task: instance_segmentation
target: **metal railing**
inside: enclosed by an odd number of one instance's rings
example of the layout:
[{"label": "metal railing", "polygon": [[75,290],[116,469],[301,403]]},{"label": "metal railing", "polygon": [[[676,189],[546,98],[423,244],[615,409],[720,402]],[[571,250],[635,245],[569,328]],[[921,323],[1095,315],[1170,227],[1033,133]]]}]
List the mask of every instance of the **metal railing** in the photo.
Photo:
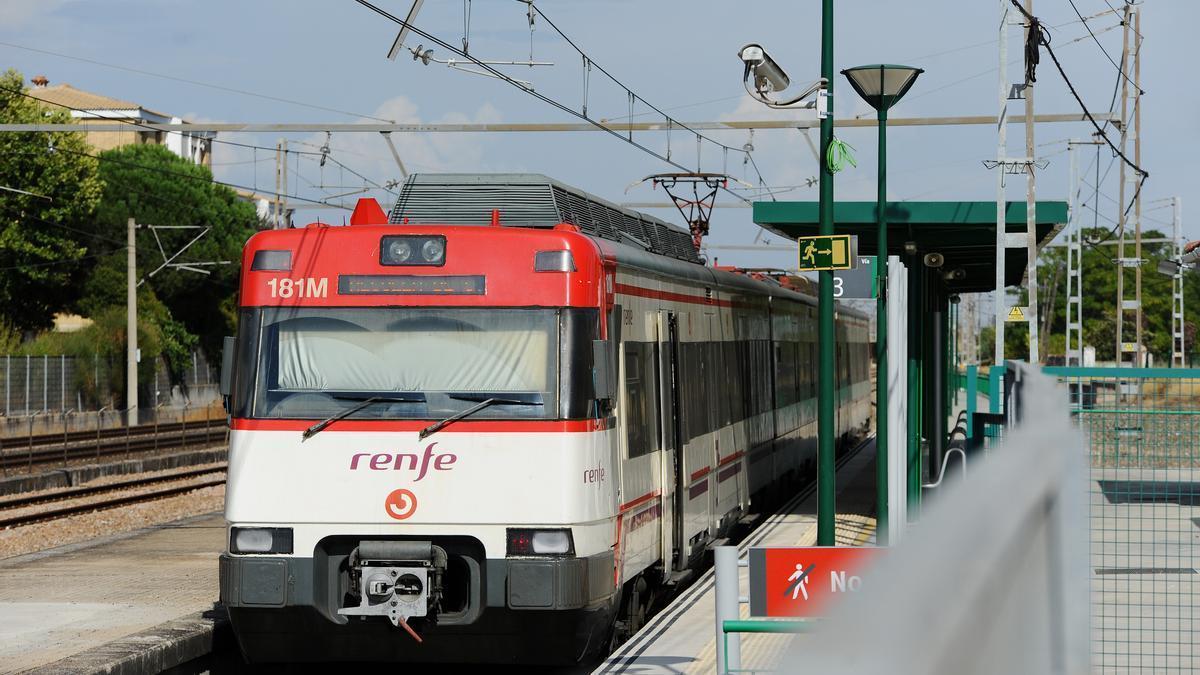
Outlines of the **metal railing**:
[{"label": "metal railing", "polygon": [[1109,672],[1189,672],[1200,667],[1200,611],[1200,580],[1197,542],[1200,526],[1200,369],[1067,368],[1045,368],[1069,389],[1073,416],[1087,441],[1089,465],[1093,659],[1097,669]]},{"label": "metal railing", "polygon": [[847,597],[813,631],[795,636],[785,663],[793,666],[786,672],[955,674],[968,673],[1087,673],[1089,669],[1085,466],[1082,438],[1071,426],[1066,391],[1047,377],[1018,363],[1008,370],[1013,384],[1004,439],[978,461],[973,460],[970,474],[943,487],[905,539],[865,572],[863,590]]}]

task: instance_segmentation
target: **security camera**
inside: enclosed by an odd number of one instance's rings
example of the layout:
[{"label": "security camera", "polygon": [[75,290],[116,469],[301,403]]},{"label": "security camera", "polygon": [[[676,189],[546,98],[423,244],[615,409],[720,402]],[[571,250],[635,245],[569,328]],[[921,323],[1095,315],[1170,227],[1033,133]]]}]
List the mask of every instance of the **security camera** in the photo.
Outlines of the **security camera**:
[{"label": "security camera", "polygon": [[944,257],[942,254],[934,252],[935,253],[929,253],[924,256],[924,263],[927,267],[934,268],[940,268],[944,263]]},{"label": "security camera", "polygon": [[956,305],[960,303],[960,296],[957,294],[953,294],[949,296],[949,303]]},{"label": "security camera", "polygon": [[765,51],[759,44],[750,44],[743,47],[739,52],[739,58],[745,63],[747,76],[753,72],[755,90],[761,93],[778,92],[786,89],[790,84],[790,79]]},{"label": "security camera", "polygon": [[946,281],[954,281],[961,280],[966,278],[966,270],[960,267],[943,272],[943,279]]}]

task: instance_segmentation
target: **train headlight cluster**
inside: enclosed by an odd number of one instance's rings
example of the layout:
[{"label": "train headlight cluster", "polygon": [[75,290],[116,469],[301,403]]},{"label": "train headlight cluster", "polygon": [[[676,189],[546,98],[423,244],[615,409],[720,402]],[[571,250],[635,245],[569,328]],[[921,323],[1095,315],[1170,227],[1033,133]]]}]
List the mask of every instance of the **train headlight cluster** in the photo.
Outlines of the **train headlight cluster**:
[{"label": "train headlight cluster", "polygon": [[569,555],[573,553],[573,541],[570,530],[564,529],[539,529],[509,528],[507,532],[507,555],[512,556],[551,555]]},{"label": "train headlight cluster", "polygon": [[235,554],[256,553],[289,554],[293,552],[293,530],[289,528],[249,528],[233,527],[230,533],[230,552]]},{"label": "train headlight cluster", "polygon": [[406,236],[386,236],[382,238],[380,250],[380,262],[384,265],[416,265],[439,266],[445,264],[446,244],[445,236]]}]

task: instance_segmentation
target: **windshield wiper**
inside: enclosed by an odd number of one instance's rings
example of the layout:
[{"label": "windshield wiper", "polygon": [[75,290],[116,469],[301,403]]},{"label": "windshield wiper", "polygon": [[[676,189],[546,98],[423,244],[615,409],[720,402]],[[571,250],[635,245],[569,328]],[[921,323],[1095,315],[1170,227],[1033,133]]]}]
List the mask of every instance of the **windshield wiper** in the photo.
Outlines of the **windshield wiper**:
[{"label": "windshield wiper", "polygon": [[327,418],[307,428],[302,434],[302,440],[306,440],[324,429],[334,422],[341,420],[377,402],[402,403],[416,403],[425,402],[425,395],[419,395],[406,397],[386,396],[377,396],[363,397],[347,395],[336,395],[332,397],[339,400],[361,400],[361,403]]},{"label": "windshield wiper", "polygon": [[422,440],[452,423],[465,418],[490,406],[498,404],[507,405],[531,405],[540,406],[545,404],[541,401],[526,400],[496,396],[488,396],[477,394],[447,394],[448,398],[467,401],[479,401],[476,405],[445,419],[428,426],[420,431],[418,438]]}]

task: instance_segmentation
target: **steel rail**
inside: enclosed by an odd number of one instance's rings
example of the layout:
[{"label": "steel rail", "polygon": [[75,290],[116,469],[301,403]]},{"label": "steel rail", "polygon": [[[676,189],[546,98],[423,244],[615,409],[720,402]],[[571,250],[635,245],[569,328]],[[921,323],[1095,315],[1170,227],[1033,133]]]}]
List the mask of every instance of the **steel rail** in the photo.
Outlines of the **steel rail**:
[{"label": "steel rail", "polygon": [[0,510],[20,508],[51,502],[60,501],[149,485],[196,477],[213,473],[225,473],[227,465],[222,463],[220,466],[198,469],[193,469],[156,476],[145,477],[100,485],[75,487],[61,490],[52,493],[24,496],[11,499],[0,500]]},{"label": "steel rail", "polygon": [[[0,449],[0,469],[6,470],[35,465],[85,459],[97,459],[121,455],[142,454],[159,450],[184,448],[192,446],[203,447],[224,442],[223,427],[218,427],[215,436],[211,427],[200,426],[184,428],[180,425],[162,425],[158,433],[139,431],[136,435],[112,434],[101,437],[101,442],[97,443],[93,432],[90,443],[80,442],[63,446],[61,442],[62,436],[58,434],[59,445],[33,443],[32,447],[18,437],[3,440],[4,449]],[[9,447],[8,441],[14,442]]]},{"label": "steel rail", "polygon": [[225,478],[208,480],[181,486],[175,486],[151,492],[110,498],[104,500],[22,515],[0,518],[0,530],[64,518],[77,515],[176,496],[205,488],[225,484]]}]

